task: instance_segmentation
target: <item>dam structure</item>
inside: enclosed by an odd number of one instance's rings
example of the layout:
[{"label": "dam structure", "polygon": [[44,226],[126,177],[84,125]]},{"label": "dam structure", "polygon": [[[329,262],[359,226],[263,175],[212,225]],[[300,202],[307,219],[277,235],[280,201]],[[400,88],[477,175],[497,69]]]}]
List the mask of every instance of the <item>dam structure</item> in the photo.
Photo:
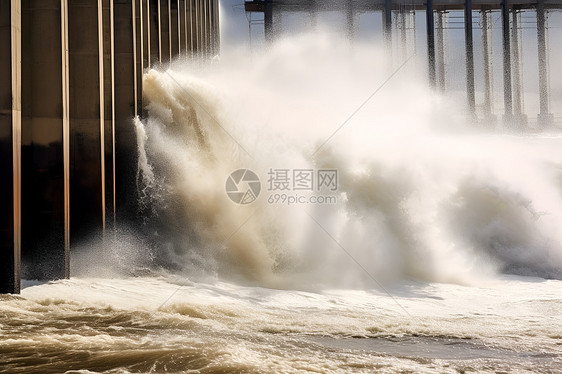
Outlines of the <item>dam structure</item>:
[{"label": "dam structure", "polygon": [[19,293],[22,279],[52,280],[70,277],[69,258],[70,248],[94,237],[102,237],[105,231],[115,227],[116,222],[134,219],[137,211],[136,177],[137,161],[137,144],[133,118],[143,115],[142,72],[152,67],[164,66],[174,59],[206,59],[219,53],[219,0],[0,0],[0,172],[1,176],[0,231],[0,293]]},{"label": "dam structure", "polygon": [[[134,221],[138,216],[137,173],[137,146],[134,118],[144,116],[142,73],[153,67],[163,66],[176,59],[208,59],[220,53],[219,0],[0,0],[0,166],[2,199],[0,205],[0,293],[19,293],[21,279],[53,280],[69,277],[70,250],[115,228],[118,223]],[[548,33],[548,14],[562,10],[562,0],[253,0],[244,2],[245,12],[262,16],[265,40],[271,42],[282,33],[283,15],[296,12],[309,14],[312,19],[319,11],[335,11],[345,15],[347,36],[353,40],[358,14],[379,13],[383,37],[390,57],[401,62],[416,52],[426,57],[428,82],[436,90],[445,91],[448,84],[445,39],[449,30],[462,29],[462,70],[465,76],[462,93],[466,98],[467,113],[478,123],[502,122],[508,127],[525,130],[529,125],[538,130],[561,125],[562,113],[556,113],[551,102]],[[537,36],[532,42],[536,52],[536,112],[525,112],[525,85],[522,78],[522,44],[521,31],[532,27]],[[494,69],[501,72],[501,80],[496,80],[501,91],[501,104],[494,100]],[[498,25],[501,35],[501,48],[493,51],[492,31]],[[416,51],[416,39],[423,40],[424,48]],[[419,39],[415,31],[423,28],[424,32]]]},{"label": "dam structure", "polygon": [[[294,13],[307,14],[311,23],[315,24],[318,13],[333,11],[345,15],[345,27],[348,39],[353,40],[358,18],[365,14],[380,13],[383,37],[389,54],[397,63],[416,53],[427,56],[427,72],[429,83],[439,91],[446,91],[447,50],[445,40],[449,31],[463,30],[463,38],[457,38],[454,42],[464,45],[462,49],[464,66],[466,105],[468,115],[476,122],[485,124],[504,122],[508,127],[524,129],[531,124],[540,130],[562,122],[562,113],[552,113],[551,106],[548,30],[548,17],[550,13],[562,11],[562,0],[356,0],[329,1],[311,0],[255,0],[244,2],[250,25],[257,24],[264,29],[265,42],[272,42],[283,30],[284,22],[288,22]],[[526,33],[537,32],[531,49],[537,49],[533,64],[537,64],[537,87],[526,87],[522,79],[524,42],[530,43],[529,39],[524,40],[521,35],[523,29]],[[524,95],[526,88],[538,91],[537,113],[525,114]],[[502,72],[498,81],[503,98],[494,111],[494,69]],[[501,47],[494,51],[492,33],[501,34]],[[415,51],[418,39],[424,39],[425,48]],[[420,38],[415,34],[424,28],[425,34]],[[499,56],[499,60],[494,67],[494,56]],[[252,14],[262,14],[253,19]]]}]

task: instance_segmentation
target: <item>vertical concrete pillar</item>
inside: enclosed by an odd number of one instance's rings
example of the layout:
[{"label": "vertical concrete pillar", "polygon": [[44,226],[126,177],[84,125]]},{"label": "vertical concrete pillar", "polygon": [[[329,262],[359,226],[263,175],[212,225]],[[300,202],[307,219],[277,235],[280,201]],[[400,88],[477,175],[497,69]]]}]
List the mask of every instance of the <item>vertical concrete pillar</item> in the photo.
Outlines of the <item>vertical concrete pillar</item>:
[{"label": "vertical concrete pillar", "polygon": [[102,57],[103,99],[104,114],[103,141],[102,167],[104,184],[105,201],[105,228],[113,228],[115,223],[115,207],[114,202],[115,198],[114,191],[114,151],[113,132],[114,128],[113,123],[113,72],[112,27],[112,20],[111,16],[113,4],[113,0],[103,0],[101,15],[102,24],[100,36],[103,44]]},{"label": "vertical concrete pillar", "polygon": [[490,26],[489,17],[489,10],[483,8],[480,12],[482,29],[483,66],[484,84],[484,99],[483,112],[485,120],[489,121],[493,119],[492,110],[492,81],[490,52],[491,45],[489,31]]},{"label": "vertical concrete pillar", "polygon": [[216,55],[220,53],[220,27],[219,8],[219,4],[220,6],[219,0],[212,0],[213,4],[214,16],[213,33],[214,37],[213,45],[214,49],[214,54]]},{"label": "vertical concrete pillar", "polygon": [[190,8],[189,10],[190,4],[190,0],[182,0],[184,3],[184,34],[185,52],[185,56],[186,58],[190,56],[190,35],[191,37],[190,28]]},{"label": "vertical concrete pillar", "polygon": [[171,61],[173,57],[172,43],[173,37],[172,29],[173,25],[172,20],[172,11],[171,6],[172,0],[167,0],[167,24],[168,30],[167,28],[168,36],[168,53],[169,51],[168,61]]},{"label": "vertical concrete pillar", "polygon": [[170,58],[174,58],[178,56],[179,52],[179,30],[178,25],[179,27],[178,20],[179,16],[178,1],[176,0],[169,0],[170,12]]},{"label": "vertical concrete pillar", "polygon": [[160,64],[161,47],[160,46],[160,21],[159,10],[160,0],[147,0],[148,6],[148,16],[149,18],[148,25],[149,51],[150,60],[149,61],[149,67]]},{"label": "vertical concrete pillar", "polygon": [[504,122],[510,122],[513,116],[512,93],[511,57],[510,38],[509,2],[509,0],[503,0],[501,7],[502,23],[503,57],[504,105]]},{"label": "vertical concrete pillar", "polygon": [[71,245],[79,240],[100,234],[105,226],[105,164],[102,160],[105,153],[104,146],[104,127],[105,113],[104,109],[103,40],[103,16],[101,0],[90,0],[78,2],[68,2],[69,69],[70,129],[70,186],[72,193],[70,197]]},{"label": "vertical concrete pillar", "polygon": [[192,34],[192,54],[197,55],[199,48],[200,43],[199,38],[199,27],[200,23],[199,18],[199,0],[191,0],[191,7],[192,13],[191,11]]},{"label": "vertical concrete pillar", "polygon": [[188,45],[188,53],[191,58],[194,54],[194,47],[196,40],[196,35],[195,37],[196,30],[194,22],[195,2],[194,0],[186,0],[187,8],[186,6],[187,12],[187,25],[188,35],[187,39]]},{"label": "vertical concrete pillar", "polygon": [[141,64],[141,72],[144,72],[145,69],[148,68],[148,59],[149,43],[148,12],[147,14],[148,6],[148,0],[137,0],[139,3],[139,14],[141,35],[141,39],[139,47],[141,51],[141,57],[142,55]]},{"label": "vertical concrete pillar", "polygon": [[0,1],[0,147],[0,191],[2,195],[0,202],[0,293],[20,293],[20,251],[21,247],[20,214],[21,200],[20,196],[21,146],[21,14],[21,5],[19,0]]},{"label": "vertical concrete pillar", "polygon": [[209,0],[203,0],[203,26],[204,24],[203,33],[203,46],[204,54],[207,58],[208,57],[210,53],[210,43],[209,37],[210,33],[209,32],[210,28],[209,17]]},{"label": "vertical concrete pillar", "polygon": [[185,0],[178,0],[178,33],[179,49],[179,53],[181,57],[185,57],[187,49],[186,40],[186,21]]},{"label": "vertical concrete pillar", "polygon": [[69,277],[68,259],[69,239],[68,191],[69,187],[68,160],[68,109],[66,37],[66,2],[59,0],[22,0],[22,186],[22,274],[23,278],[48,280]]},{"label": "vertical concrete pillar", "polygon": [[437,11],[436,13],[437,23],[436,21],[437,37],[437,54],[436,58],[438,87],[441,92],[445,91],[446,80],[445,79],[446,75],[445,66],[445,44],[444,37],[445,19],[446,11]]},{"label": "vertical concrete pillar", "polygon": [[134,21],[133,24],[133,50],[135,63],[134,70],[135,78],[134,82],[135,88],[135,116],[142,116],[143,107],[142,100],[143,95],[142,92],[142,87],[144,68],[142,55],[143,53],[143,44],[144,32],[141,15],[141,0],[132,0],[133,6],[133,13],[132,17]]},{"label": "vertical concrete pillar", "polygon": [[405,59],[404,60],[408,57],[407,48],[407,15],[406,17],[407,12],[406,9],[402,8],[400,12],[400,20],[401,28],[400,26],[401,46],[401,51],[402,59]]},{"label": "vertical concrete pillar", "polygon": [[145,37],[146,55],[146,59],[145,68],[151,69],[152,59],[152,53],[151,49],[152,45],[151,36],[152,35],[151,30],[151,9],[150,5],[151,1],[149,0],[143,0],[145,5]]},{"label": "vertical concrete pillar", "polygon": [[195,20],[197,27],[197,37],[196,52],[198,56],[202,54],[203,50],[203,31],[204,27],[203,14],[202,0],[196,0],[196,16]]},{"label": "vertical concrete pillar", "polygon": [[159,11],[160,33],[160,57],[161,63],[165,63],[169,62],[171,57],[170,46],[170,36],[169,7],[169,0],[159,0]]},{"label": "vertical concrete pillar", "polygon": [[428,56],[429,79],[431,87],[435,87],[436,83],[436,78],[435,55],[435,41],[434,30],[435,28],[434,21],[433,0],[427,0],[426,5],[426,20],[427,34]]},{"label": "vertical concrete pillar", "polygon": [[543,126],[551,124],[553,121],[553,114],[549,112],[550,109],[548,67],[547,42],[546,33],[546,19],[544,5],[544,0],[538,0],[536,11],[537,25],[538,57],[539,79],[539,101],[540,111],[538,117],[538,123]]},{"label": "vertical concrete pillar", "polygon": [[[115,38],[114,42],[115,52],[114,101],[115,130],[116,166],[116,208],[119,221],[135,219],[137,214],[136,169],[137,162],[136,153],[136,136],[133,118],[142,108],[138,109],[138,90],[140,85],[136,83],[139,76],[136,68],[137,64],[136,52],[137,48],[136,30],[133,14],[135,14],[132,0],[114,0],[114,20]],[[151,20],[153,27],[156,20],[152,15],[157,15],[158,3],[151,4]],[[157,64],[159,60],[153,52],[156,48],[151,48],[151,52]]]},{"label": "vertical concrete pillar", "polygon": [[520,27],[520,10],[515,7],[512,11],[512,35],[513,59],[512,63],[513,81],[513,102],[514,122],[518,125],[524,125],[526,122],[526,117],[523,108],[523,95],[521,73],[521,58],[520,53],[521,53],[519,37]]},{"label": "vertical concrete pillar", "polygon": [[475,115],[475,88],[474,65],[473,42],[472,12],[472,0],[465,0],[464,15],[465,43],[466,71],[466,85],[468,106],[470,113],[474,118]]},{"label": "vertical concrete pillar", "polygon": [[213,0],[205,0],[205,14],[206,26],[205,30],[207,54],[208,57],[212,56],[213,50],[213,43],[212,39],[213,33],[213,16],[211,2],[212,4]]},{"label": "vertical concrete pillar", "polygon": [[266,42],[270,42],[269,43],[273,42],[274,38],[273,19],[273,4],[272,0],[265,0],[264,17],[264,26],[265,36]]},{"label": "vertical concrete pillar", "polygon": [[392,46],[392,0],[384,0],[383,23],[384,34],[385,42],[388,50],[391,54]]},{"label": "vertical concrete pillar", "polygon": [[346,19],[347,37],[349,41],[353,41],[354,37],[354,15],[353,2],[352,0],[348,0],[346,4]]}]

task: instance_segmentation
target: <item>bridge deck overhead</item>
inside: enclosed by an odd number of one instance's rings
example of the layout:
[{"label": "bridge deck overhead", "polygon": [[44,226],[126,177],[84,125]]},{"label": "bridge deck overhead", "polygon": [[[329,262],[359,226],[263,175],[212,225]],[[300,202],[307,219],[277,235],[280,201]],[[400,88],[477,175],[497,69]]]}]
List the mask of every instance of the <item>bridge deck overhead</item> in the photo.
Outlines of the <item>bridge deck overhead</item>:
[{"label": "bridge deck overhead", "polygon": [[[359,0],[343,1],[333,0],[329,1],[309,0],[272,0],[271,2],[274,7],[280,8],[284,11],[303,11],[312,9],[331,10],[343,10],[348,8],[351,3],[355,12],[364,12],[375,11],[384,9],[388,0]],[[389,1],[393,10],[407,9],[414,10],[425,10],[427,6],[427,0],[406,0],[392,1]],[[433,6],[434,10],[460,10],[465,8],[465,1],[453,0],[433,0]],[[472,3],[472,9],[477,10],[482,8],[493,9],[501,9],[503,1],[495,0],[474,0]],[[538,2],[537,0],[513,0],[508,2],[510,8],[515,7],[519,9],[536,9]],[[269,1],[256,0],[258,1],[246,1],[246,11],[252,11],[263,12],[265,7],[259,6]],[[544,0],[544,5],[545,9],[562,9],[562,0]]]}]

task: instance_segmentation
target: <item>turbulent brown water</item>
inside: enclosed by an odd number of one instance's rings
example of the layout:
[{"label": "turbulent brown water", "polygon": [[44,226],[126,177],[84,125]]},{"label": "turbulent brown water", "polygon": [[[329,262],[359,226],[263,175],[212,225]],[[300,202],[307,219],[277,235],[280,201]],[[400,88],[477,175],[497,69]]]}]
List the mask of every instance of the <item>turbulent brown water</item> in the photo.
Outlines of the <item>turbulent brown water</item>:
[{"label": "turbulent brown water", "polygon": [[562,336],[560,311],[562,282],[520,278],[506,278],[475,287],[434,284],[407,283],[393,290],[398,301],[412,315],[407,315],[383,292],[372,290],[329,290],[313,293],[238,286],[226,283],[186,283],[176,278],[131,278],[125,279],[77,279],[25,287],[21,297],[4,296],[0,305],[2,339],[0,343],[0,371],[12,373],[126,373],[197,372],[206,373],[373,372],[394,373],[409,372],[432,373],[484,372],[547,373],[560,372]]}]

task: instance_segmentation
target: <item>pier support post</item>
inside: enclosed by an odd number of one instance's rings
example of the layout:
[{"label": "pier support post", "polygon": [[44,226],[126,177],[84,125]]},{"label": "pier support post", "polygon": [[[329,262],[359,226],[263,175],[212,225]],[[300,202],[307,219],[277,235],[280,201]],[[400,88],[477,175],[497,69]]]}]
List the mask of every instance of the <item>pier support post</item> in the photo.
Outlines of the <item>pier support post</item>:
[{"label": "pier support post", "polygon": [[[355,27],[354,22],[354,16],[353,1],[349,0],[346,3],[346,25],[347,37],[348,41],[353,42],[354,36],[354,31]],[[315,14],[313,10],[312,14]]]},{"label": "pier support post", "polygon": [[491,68],[490,49],[491,47],[489,31],[490,26],[489,17],[489,11],[483,8],[480,12],[481,17],[482,33],[483,62],[484,84],[484,97],[483,114],[486,122],[493,122],[495,119],[492,113],[492,79]]},{"label": "pier support post", "polygon": [[[134,220],[137,212],[136,173],[136,134],[133,121],[133,117],[142,111],[142,89],[142,82],[137,81],[143,77],[137,71],[138,64],[137,50],[140,50],[136,36],[136,13],[131,0],[115,0],[114,11],[115,39],[114,44],[116,73],[114,77],[114,100],[115,148],[118,155],[115,161],[116,179],[115,183],[116,195],[116,212],[119,221]],[[157,20],[153,16],[158,14],[158,3],[150,2],[151,26],[157,26]],[[155,42],[157,28],[151,27],[151,40]],[[154,51],[158,52],[159,43],[151,46],[151,55],[155,57]],[[154,61],[158,64],[159,58]]]},{"label": "pier support post", "polygon": [[521,62],[519,38],[519,33],[520,29],[519,22],[520,12],[515,6],[512,10],[512,32],[513,54],[513,59],[512,63],[513,67],[513,100],[514,124],[518,126],[522,126],[526,124],[527,120],[523,108],[523,95],[521,73]]},{"label": "pier support post", "polygon": [[172,0],[158,0],[159,12],[158,11],[159,19],[159,26],[160,48],[160,63],[164,64],[170,61],[171,57],[170,47],[171,47],[170,35],[169,6],[169,2]]},{"label": "pier support post", "polygon": [[103,232],[105,225],[105,170],[104,155],[105,133],[104,128],[106,115],[104,102],[105,94],[104,79],[103,18],[102,0],[91,0],[79,2],[69,2],[68,14],[69,62],[70,140],[71,145],[70,182],[71,196],[70,194],[71,246],[79,240],[96,237]]},{"label": "pier support post", "polygon": [[471,116],[476,120],[475,107],[475,88],[474,65],[473,38],[472,15],[472,0],[465,0],[464,15],[465,40],[466,66],[466,85],[468,106]]},{"label": "pier support post", "polygon": [[546,35],[546,19],[544,5],[544,0],[538,0],[536,12],[537,24],[538,57],[539,79],[539,89],[540,111],[538,115],[538,125],[545,126],[552,124],[553,120],[553,114],[549,112],[550,103],[549,102],[548,67],[548,61]]},{"label": "pier support post", "polygon": [[407,13],[406,9],[402,8],[400,12],[400,39],[401,51],[401,55],[404,60],[408,57],[407,48],[408,41],[407,34]]},{"label": "pier support post", "polygon": [[20,178],[21,166],[21,5],[20,0],[0,2],[0,131],[0,191],[2,195],[0,202],[0,293],[20,293],[20,254],[21,246],[20,215],[21,201]]},{"label": "pier support post", "polygon": [[389,55],[391,56],[392,50],[392,0],[385,0],[384,5],[383,20],[384,36],[387,50],[389,51]]},{"label": "pier support post", "polygon": [[[29,279],[51,280],[69,277],[69,228],[70,224],[69,205],[69,117],[67,32],[68,16],[66,0],[23,0],[22,5],[22,99],[22,197],[22,258],[23,268],[22,277]],[[97,121],[97,129],[100,130],[102,123]]]},{"label": "pier support post", "polygon": [[180,44],[179,37],[179,17],[178,0],[170,0],[170,59],[175,58],[179,53],[179,48]]},{"label": "pier support post", "polygon": [[434,23],[433,0],[427,0],[426,7],[426,16],[427,34],[428,56],[429,78],[430,83],[431,87],[435,87],[436,83],[435,53],[435,42],[434,31],[435,27]]},{"label": "pier support post", "polygon": [[187,37],[186,30],[186,23],[185,0],[178,0],[178,33],[179,49],[179,53],[180,57],[185,58],[187,49],[186,43]]},{"label": "pier support post", "polygon": [[213,55],[218,55],[220,52],[220,31],[219,24],[220,26],[219,13],[219,0],[212,0],[213,10],[213,17],[212,30],[211,30],[213,37],[212,47],[213,49]]},{"label": "pier support post", "polygon": [[201,5],[201,0],[192,0],[193,4],[193,11],[192,18],[194,26],[193,37],[194,35],[194,48],[193,50],[195,55],[199,56],[201,49],[202,42],[201,41],[201,8],[200,3]]},{"label": "pier support post", "polygon": [[193,58],[195,51],[196,35],[195,15],[194,0],[186,0],[186,8],[187,14],[186,18],[187,22],[187,29],[189,34],[187,39],[188,47],[188,56]]},{"label": "pier support post", "polygon": [[445,47],[444,37],[445,19],[445,11],[437,11],[437,22],[436,26],[437,32],[437,63],[438,87],[441,92],[445,91],[445,87],[446,83],[445,79],[446,75],[445,68],[445,53],[444,49]]},{"label": "pier support post", "polygon": [[270,43],[273,42],[274,38],[273,19],[273,4],[272,0],[265,0],[264,17],[264,26],[265,38],[266,42]]},{"label": "pier support post", "polygon": [[509,0],[504,0],[501,4],[502,28],[503,54],[503,74],[504,96],[504,122],[509,123],[513,120],[512,90],[511,56],[510,39],[510,31],[509,8]]},{"label": "pier support post", "polygon": [[147,30],[149,41],[149,68],[155,66],[159,65],[161,62],[161,43],[160,20],[160,0],[147,0],[148,4],[148,30]]}]

